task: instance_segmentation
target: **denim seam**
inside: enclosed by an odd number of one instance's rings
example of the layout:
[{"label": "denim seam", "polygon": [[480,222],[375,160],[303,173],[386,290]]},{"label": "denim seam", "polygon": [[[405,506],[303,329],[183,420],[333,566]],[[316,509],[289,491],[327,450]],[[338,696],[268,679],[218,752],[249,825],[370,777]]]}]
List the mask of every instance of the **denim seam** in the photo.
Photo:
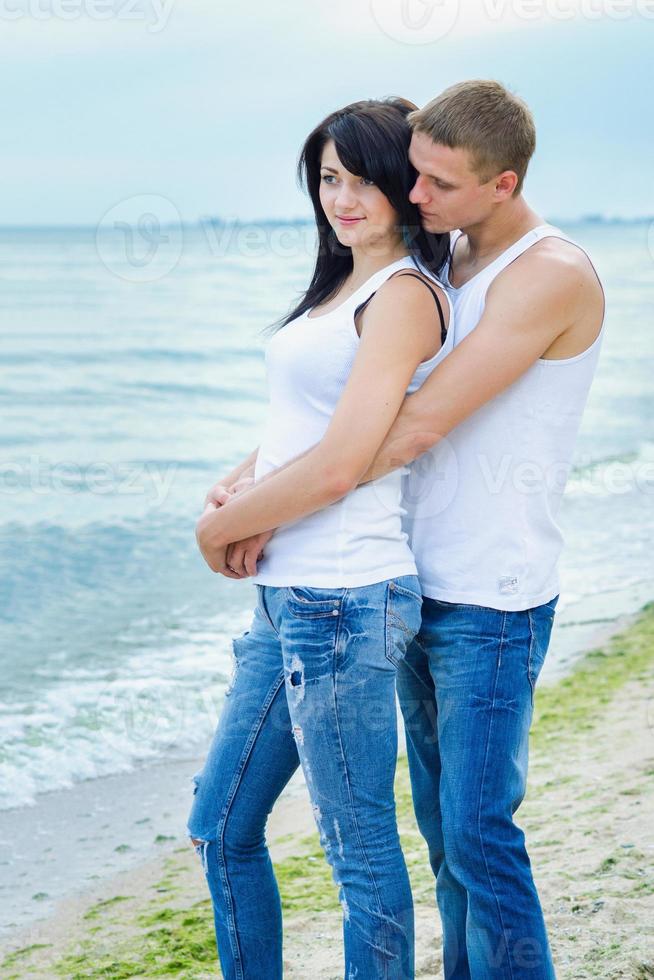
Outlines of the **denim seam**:
[{"label": "denim seam", "polygon": [[263,590],[266,586],[260,586],[261,590],[258,603],[259,609],[263,617],[278,638],[279,638],[279,633],[272,621],[268,613],[265,603],[264,594]]},{"label": "denim seam", "polygon": [[[392,600],[392,596],[398,592],[409,598],[420,602],[422,608],[423,596],[395,583],[390,582],[387,591],[385,626],[385,639],[386,657],[395,667],[399,667],[401,663],[405,661],[405,655],[397,658],[393,651],[394,644],[389,624],[395,626],[413,639],[417,634],[413,632],[398,612]],[[405,651],[409,644],[405,643]]]},{"label": "denim seam", "polygon": [[[358,821],[356,815],[356,810],[353,803],[351,786],[341,734],[338,710],[338,672],[336,668],[336,657],[340,637],[342,630],[342,609],[335,632],[334,657],[334,681],[333,685],[334,699],[335,726],[343,765],[351,813],[359,846],[377,901],[379,916],[383,926],[384,940],[387,954],[388,948],[388,938],[385,918],[375,878],[370,867],[367,856],[360,834]],[[386,954],[385,963],[384,978],[378,980],[388,980],[388,957]]]},{"label": "denim seam", "polygon": [[[400,659],[395,657],[393,650],[392,626],[396,625],[398,629],[405,629],[408,633],[408,628],[394,608],[392,600],[392,595],[397,586],[391,587],[391,583],[389,583],[386,590],[386,603],[384,627],[385,627],[385,654],[388,661],[398,668],[400,663]],[[401,590],[406,593],[408,590]]]},{"label": "denim seam", "polygon": [[496,905],[499,919],[501,925],[503,938],[506,944],[506,948],[510,978],[514,980],[514,974],[512,964],[512,958],[508,946],[508,940],[500,903],[494,887],[493,880],[488,864],[481,829],[481,812],[490,741],[491,731],[493,724],[493,709],[505,642],[505,633],[508,613],[504,612],[500,637],[499,654],[497,661],[496,672],[489,717],[485,756],[482,772],[477,818],[477,830],[487,876]]},{"label": "denim seam", "polygon": [[527,674],[530,687],[532,708],[534,707],[535,691],[535,686],[532,680],[532,674],[531,670],[532,666],[532,657],[535,634],[531,610],[527,610],[530,634],[530,640],[527,667]]},{"label": "denim seam", "polygon": [[[295,587],[291,586],[287,586],[285,591],[294,601],[299,602],[308,606],[319,605],[326,603],[332,603],[336,600],[334,598],[310,599],[306,599],[301,596],[298,591],[302,586]],[[338,600],[340,601],[344,598],[348,591],[348,587],[337,587],[332,590],[334,594],[338,593]],[[305,588],[310,591],[312,587],[307,585]],[[314,587],[321,588],[323,587]]]},{"label": "denim seam", "polygon": [[246,765],[255,742],[260,732],[262,724],[269,707],[284,683],[284,675],[282,671],[276,683],[272,685],[268,695],[264,701],[257,721],[244,748],[232,781],[225,805],[217,829],[217,839],[220,875],[226,900],[228,932],[236,969],[236,980],[244,980],[242,955],[239,944],[234,914],[234,905],[231,892],[224,853],[224,832],[230,810],[240,783],[241,776]]},{"label": "denim seam", "polygon": [[385,647],[385,654],[387,659],[396,666],[390,654],[390,639],[389,620],[392,615],[392,610],[390,600],[390,585],[387,585],[386,590],[384,615]]},{"label": "denim seam", "polygon": [[407,596],[418,600],[421,602],[423,601],[423,597],[421,593],[420,594],[404,586],[400,586],[394,580],[393,585],[393,591],[396,591],[402,593]]}]

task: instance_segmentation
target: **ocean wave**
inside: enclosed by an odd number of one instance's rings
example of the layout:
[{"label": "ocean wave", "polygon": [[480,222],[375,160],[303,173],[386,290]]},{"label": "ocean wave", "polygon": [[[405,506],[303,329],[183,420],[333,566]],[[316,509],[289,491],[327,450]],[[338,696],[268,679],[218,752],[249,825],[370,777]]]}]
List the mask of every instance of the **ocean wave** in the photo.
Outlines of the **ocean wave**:
[{"label": "ocean wave", "polygon": [[206,748],[215,728],[231,667],[231,640],[245,628],[251,617],[251,610],[225,608],[205,618],[199,618],[188,608],[161,629],[165,616],[134,618],[119,635],[123,651],[119,670],[108,666],[101,655],[78,666],[53,663],[50,669],[36,674],[28,690],[29,697],[19,696],[5,702],[0,713],[0,809],[34,803],[37,794],[70,786],[79,781],[131,770],[143,760],[188,756]]},{"label": "ocean wave", "polygon": [[614,454],[582,464],[578,464],[573,468],[566,486],[566,496],[610,496],[629,493],[634,490],[654,494],[654,443],[644,441],[637,451],[619,454]]}]

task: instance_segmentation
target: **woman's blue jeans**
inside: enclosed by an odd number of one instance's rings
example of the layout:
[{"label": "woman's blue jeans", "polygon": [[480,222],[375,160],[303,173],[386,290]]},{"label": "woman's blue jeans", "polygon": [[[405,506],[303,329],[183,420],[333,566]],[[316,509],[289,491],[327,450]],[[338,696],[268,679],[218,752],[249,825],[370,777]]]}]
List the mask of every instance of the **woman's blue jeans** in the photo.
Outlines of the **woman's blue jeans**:
[{"label": "woman's blue jeans", "polygon": [[424,598],[421,628],[398,668],[397,688],[405,725],[414,806],[420,830],[427,841],[431,866],[436,877],[436,894],[443,930],[444,980],[553,980],[555,974],[543,915],[532,873],[523,831],[512,819],[526,792],[528,764],[528,737],[533,712],[535,686],[547,652],[558,596],[549,602],[520,612],[507,612],[485,607]]},{"label": "woman's blue jeans", "polygon": [[343,912],[345,976],[363,980],[410,980],[414,975],[414,923],[411,890],[397,830],[393,787],[397,752],[396,670],[420,626],[422,599],[418,577],[407,575],[357,588],[278,587],[257,585],[257,603],[250,629],[233,641],[236,668],[204,767],[194,776],[195,792],[187,829],[201,857],[213,903],[218,954],[225,980],[277,980],[283,976],[281,902],[265,838],[266,820],[275,802],[297,767],[302,765],[323,850],[331,866]]}]

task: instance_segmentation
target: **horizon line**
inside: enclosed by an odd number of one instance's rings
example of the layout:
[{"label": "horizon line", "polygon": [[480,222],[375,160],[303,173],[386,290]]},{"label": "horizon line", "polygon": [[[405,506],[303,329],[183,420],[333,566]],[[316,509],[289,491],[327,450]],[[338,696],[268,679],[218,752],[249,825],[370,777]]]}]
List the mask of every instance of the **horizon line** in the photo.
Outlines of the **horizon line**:
[{"label": "horizon line", "polygon": [[[291,218],[262,217],[249,219],[225,218],[218,215],[206,215],[190,221],[162,223],[162,227],[179,226],[192,228],[207,223],[243,226],[262,224],[289,225],[309,225],[315,222],[314,216],[299,216]],[[587,213],[579,215],[559,216],[555,218],[546,218],[547,222],[552,224],[569,223],[585,223],[608,224],[616,223],[631,224],[645,223],[654,221],[654,214],[646,214],[633,216],[619,215],[607,215],[599,213]],[[98,228],[102,222],[94,223],[86,222],[82,223],[0,223],[0,231],[51,230],[92,230]]]}]

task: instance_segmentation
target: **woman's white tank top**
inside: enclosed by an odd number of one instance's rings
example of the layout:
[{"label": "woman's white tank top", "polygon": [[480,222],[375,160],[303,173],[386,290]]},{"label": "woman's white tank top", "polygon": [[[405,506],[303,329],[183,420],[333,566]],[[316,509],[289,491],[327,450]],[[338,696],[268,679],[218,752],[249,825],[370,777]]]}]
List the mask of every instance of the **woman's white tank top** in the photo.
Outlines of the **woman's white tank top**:
[{"label": "woman's white tank top", "polygon": [[[280,526],[266,545],[253,583],[276,586],[353,587],[373,584],[395,576],[416,574],[416,564],[401,522],[405,515],[401,499],[402,476],[409,470],[405,466],[353,490],[346,497],[313,514]],[[315,318],[303,313],[273,335],[266,348],[266,366],[269,394],[267,422],[255,465],[255,481],[316,444],[324,436],[349,377],[360,342],[354,319],[355,309],[401,268],[417,269],[411,257],[404,257],[378,271],[339,306]],[[444,345],[432,358],[419,364],[407,391],[415,391],[451,348],[453,335],[451,303],[450,324]]]},{"label": "woman's white tank top", "polygon": [[[598,359],[604,328],[602,323],[597,339],[582,353],[568,359],[539,359],[515,382],[454,429],[449,436],[415,461],[403,478],[404,523],[416,559],[423,594],[433,599],[492,607],[501,610],[523,610],[551,600],[560,591],[557,565],[564,540],[556,519],[572,461],[576,438]],[[559,228],[545,224],[529,231],[489,265],[459,288],[443,283],[454,307],[452,341],[457,345],[477,326],[484,310],[487,291],[496,276],[529,247],[548,236],[571,241]],[[452,250],[458,236],[452,235]]]}]

